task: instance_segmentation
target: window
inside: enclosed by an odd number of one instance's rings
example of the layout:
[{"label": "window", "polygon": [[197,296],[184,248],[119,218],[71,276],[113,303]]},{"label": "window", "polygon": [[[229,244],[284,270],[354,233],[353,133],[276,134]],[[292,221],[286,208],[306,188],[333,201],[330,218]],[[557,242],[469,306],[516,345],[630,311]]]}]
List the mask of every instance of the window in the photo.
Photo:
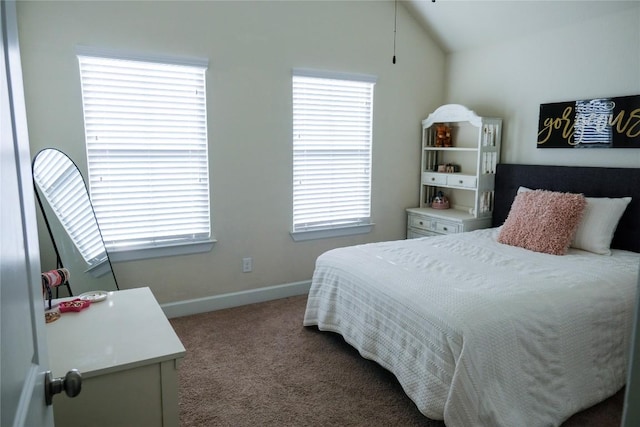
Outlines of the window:
[{"label": "window", "polygon": [[[110,252],[144,250],[161,247],[176,247],[194,243],[210,242],[209,184],[208,171],[205,73],[208,64],[206,60],[181,60],[173,58],[143,58],[95,51],[79,47],[78,52],[83,102],[89,185],[92,201],[106,245]],[[178,248],[177,252],[127,257],[125,259],[143,258],[181,252]]]},{"label": "window", "polygon": [[292,237],[296,240],[302,240],[340,235],[364,233],[370,231],[372,225],[370,219],[371,183],[371,150],[374,77],[317,72],[297,69],[293,73],[292,83],[293,103],[293,224]]}]

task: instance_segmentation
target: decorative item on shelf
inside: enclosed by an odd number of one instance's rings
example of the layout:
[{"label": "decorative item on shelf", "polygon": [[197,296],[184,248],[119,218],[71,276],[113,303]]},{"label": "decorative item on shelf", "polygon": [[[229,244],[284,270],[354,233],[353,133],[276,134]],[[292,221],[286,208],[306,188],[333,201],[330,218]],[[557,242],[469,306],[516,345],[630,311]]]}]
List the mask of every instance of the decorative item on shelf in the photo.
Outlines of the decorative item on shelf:
[{"label": "decorative item on shelf", "polygon": [[436,126],[436,134],[435,147],[452,147],[451,129],[448,125],[440,124]]},{"label": "decorative item on shelf", "polygon": [[433,199],[431,205],[432,208],[437,209],[448,209],[450,206],[449,201],[442,191],[438,191],[436,195]]},{"label": "decorative item on shelf", "polygon": [[460,172],[461,169],[459,165],[458,165],[450,163],[446,164],[442,164],[438,165],[436,171],[442,173],[455,173]]}]

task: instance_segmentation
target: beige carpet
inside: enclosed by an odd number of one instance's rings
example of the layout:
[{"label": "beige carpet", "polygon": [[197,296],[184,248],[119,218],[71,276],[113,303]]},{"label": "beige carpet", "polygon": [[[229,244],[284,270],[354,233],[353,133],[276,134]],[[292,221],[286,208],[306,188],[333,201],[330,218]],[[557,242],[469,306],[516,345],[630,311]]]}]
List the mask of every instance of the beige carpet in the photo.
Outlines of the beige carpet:
[{"label": "beige carpet", "polygon": [[[187,354],[180,366],[179,377],[180,418],[182,426],[410,426],[444,427],[443,422],[426,419],[405,394],[393,375],[376,364],[363,358],[338,335],[301,326],[307,296],[300,296],[202,314],[172,319],[172,324],[187,350]],[[616,427],[620,425],[623,400],[623,391],[608,400],[576,415],[564,423],[562,427]]]}]

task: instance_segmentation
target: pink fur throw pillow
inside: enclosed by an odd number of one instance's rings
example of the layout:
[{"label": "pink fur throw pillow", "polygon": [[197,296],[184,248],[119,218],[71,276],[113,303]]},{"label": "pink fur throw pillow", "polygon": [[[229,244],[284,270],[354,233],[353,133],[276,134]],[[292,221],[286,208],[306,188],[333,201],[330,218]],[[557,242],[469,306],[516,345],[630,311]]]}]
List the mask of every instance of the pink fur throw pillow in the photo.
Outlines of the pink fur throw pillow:
[{"label": "pink fur throw pillow", "polygon": [[513,246],[517,246],[534,251],[556,255],[561,255],[565,254],[571,242],[581,218],[586,205],[586,198],[581,194],[564,193],[541,190],[535,190],[517,194],[507,218],[498,235],[498,242]]}]

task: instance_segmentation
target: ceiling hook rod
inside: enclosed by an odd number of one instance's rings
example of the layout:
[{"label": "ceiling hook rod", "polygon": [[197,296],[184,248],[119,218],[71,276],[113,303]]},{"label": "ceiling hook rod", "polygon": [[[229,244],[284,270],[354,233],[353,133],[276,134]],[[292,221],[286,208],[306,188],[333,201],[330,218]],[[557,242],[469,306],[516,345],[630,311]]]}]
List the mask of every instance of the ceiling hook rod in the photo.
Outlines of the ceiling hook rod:
[{"label": "ceiling hook rod", "polygon": [[396,41],[397,21],[397,1],[399,0],[395,0],[394,5],[394,27],[393,48],[393,54],[392,63],[395,64],[396,62]]}]

